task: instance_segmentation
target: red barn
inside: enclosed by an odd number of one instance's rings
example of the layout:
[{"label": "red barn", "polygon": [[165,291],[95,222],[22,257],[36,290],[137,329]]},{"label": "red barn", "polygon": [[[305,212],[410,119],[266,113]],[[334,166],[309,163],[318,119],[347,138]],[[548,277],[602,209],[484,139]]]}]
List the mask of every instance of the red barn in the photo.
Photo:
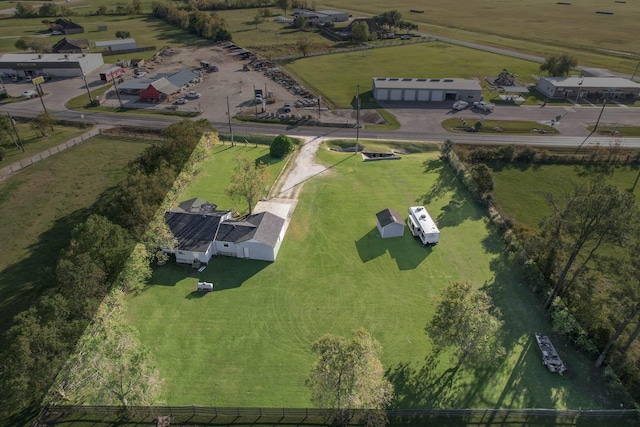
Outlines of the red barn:
[{"label": "red barn", "polygon": [[181,89],[171,83],[164,77],[158,80],[157,80],[150,84],[147,88],[139,92],[140,101],[145,102],[158,102],[166,100],[171,94],[176,93]]}]

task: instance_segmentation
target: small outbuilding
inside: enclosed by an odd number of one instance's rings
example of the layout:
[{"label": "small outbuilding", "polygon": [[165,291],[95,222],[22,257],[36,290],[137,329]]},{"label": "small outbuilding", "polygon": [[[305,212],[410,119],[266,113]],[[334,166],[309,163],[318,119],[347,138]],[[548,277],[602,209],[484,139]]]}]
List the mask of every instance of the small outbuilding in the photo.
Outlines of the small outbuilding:
[{"label": "small outbuilding", "polygon": [[137,43],[135,39],[131,38],[126,38],[128,39],[123,39],[103,41],[99,41],[95,42],[95,47],[105,49],[112,52],[121,51],[137,50]]},{"label": "small outbuilding", "polygon": [[377,213],[377,227],[380,234],[381,238],[402,237],[404,233],[405,224],[401,214],[395,210],[387,208]]}]

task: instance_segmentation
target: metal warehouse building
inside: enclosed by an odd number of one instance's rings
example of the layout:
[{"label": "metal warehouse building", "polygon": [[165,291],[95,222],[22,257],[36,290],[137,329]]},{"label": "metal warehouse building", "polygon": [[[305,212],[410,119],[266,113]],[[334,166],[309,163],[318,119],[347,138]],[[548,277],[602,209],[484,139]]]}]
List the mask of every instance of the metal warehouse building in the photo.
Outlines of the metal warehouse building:
[{"label": "metal warehouse building", "polygon": [[553,99],[570,98],[576,99],[578,97],[583,98],[598,99],[606,97],[609,99],[637,99],[640,95],[640,84],[621,77],[543,77],[538,81],[537,88],[541,93],[548,97]]},{"label": "metal warehouse building", "polygon": [[137,43],[135,39],[131,38],[114,40],[104,41],[98,41],[94,43],[97,48],[105,48],[112,52],[127,50],[132,50],[137,49]]},{"label": "metal warehouse building", "polygon": [[72,77],[86,75],[97,69],[104,64],[103,58],[101,54],[75,54],[71,53],[67,54],[48,54],[26,53],[10,53],[0,56],[0,71],[9,74],[16,74],[20,77],[47,74],[54,77]]},{"label": "metal warehouse building", "polygon": [[438,102],[462,100],[469,102],[481,101],[482,96],[482,89],[479,82],[475,80],[451,78],[438,79],[434,78],[394,78],[378,77],[372,79],[372,90],[375,101]]}]

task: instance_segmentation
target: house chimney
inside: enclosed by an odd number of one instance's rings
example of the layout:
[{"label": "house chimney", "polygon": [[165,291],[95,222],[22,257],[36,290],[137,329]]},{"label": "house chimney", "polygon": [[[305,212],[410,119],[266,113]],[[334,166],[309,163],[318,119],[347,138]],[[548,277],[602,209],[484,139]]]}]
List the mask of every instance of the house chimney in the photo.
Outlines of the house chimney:
[{"label": "house chimney", "polygon": [[69,57],[68,53],[67,55],[66,53],[64,56],[65,59],[68,59]]},{"label": "house chimney", "polygon": [[41,59],[42,59],[42,54],[38,54],[38,58]]}]

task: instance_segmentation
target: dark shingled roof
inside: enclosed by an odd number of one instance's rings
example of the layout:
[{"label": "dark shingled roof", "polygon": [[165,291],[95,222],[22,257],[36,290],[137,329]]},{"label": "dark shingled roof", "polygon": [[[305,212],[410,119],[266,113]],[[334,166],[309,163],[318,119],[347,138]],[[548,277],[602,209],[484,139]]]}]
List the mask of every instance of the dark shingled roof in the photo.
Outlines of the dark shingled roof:
[{"label": "dark shingled roof", "polygon": [[252,239],[268,245],[274,248],[277,242],[285,221],[281,218],[268,212],[263,212],[258,214],[252,215],[243,221],[226,221],[221,224],[216,240],[218,241],[238,243],[247,241]]},{"label": "dark shingled roof", "polygon": [[221,219],[229,211],[217,211],[211,214],[207,214],[191,213],[175,211],[169,211],[164,214],[165,221],[178,242],[177,249],[204,252],[215,238]]},{"label": "dark shingled roof", "polygon": [[384,227],[395,222],[404,225],[404,221],[401,215],[398,211],[391,209],[386,209],[376,214],[378,221],[382,227]]}]

